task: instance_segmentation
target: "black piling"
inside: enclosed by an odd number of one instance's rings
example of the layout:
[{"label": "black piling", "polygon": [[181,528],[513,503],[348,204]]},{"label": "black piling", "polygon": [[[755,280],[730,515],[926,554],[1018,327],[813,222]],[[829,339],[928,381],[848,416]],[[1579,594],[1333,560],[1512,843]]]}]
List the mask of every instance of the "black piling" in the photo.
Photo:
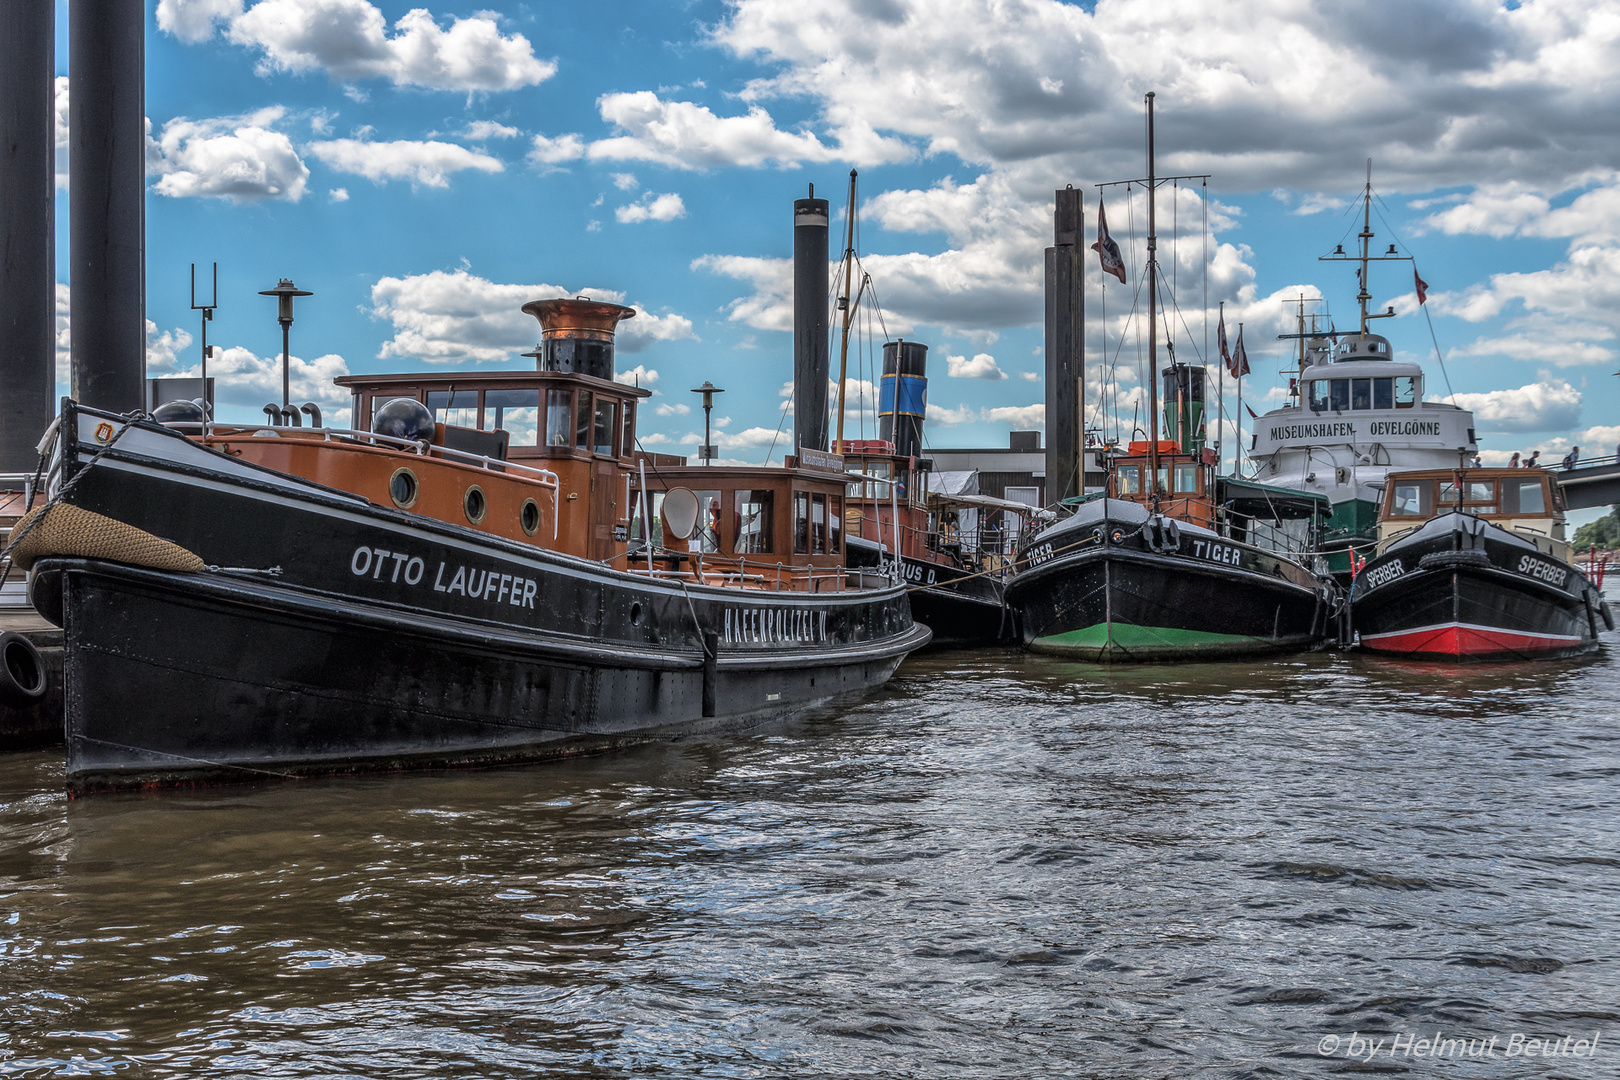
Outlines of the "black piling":
[{"label": "black piling", "polygon": [[794,446],[823,451],[828,450],[829,296],[829,203],[813,197],[813,186],[811,196],[794,202]]},{"label": "black piling", "polygon": [[54,235],[54,5],[52,0],[9,0],[0,21],[0,388],[0,473],[30,472],[36,463],[35,445],[54,415],[55,288]]},{"label": "black piling", "polygon": [[144,192],[144,0],[71,0],[69,17],[70,115],[70,189],[72,321],[72,395],[87,406],[126,411],[144,407],[145,363]]},{"label": "black piling", "polygon": [[1051,503],[1081,494],[1081,442],[1083,437],[1084,365],[1083,227],[1081,193],[1071,187],[1056,192],[1054,223],[1054,245],[1045,251],[1045,286],[1046,500]]}]

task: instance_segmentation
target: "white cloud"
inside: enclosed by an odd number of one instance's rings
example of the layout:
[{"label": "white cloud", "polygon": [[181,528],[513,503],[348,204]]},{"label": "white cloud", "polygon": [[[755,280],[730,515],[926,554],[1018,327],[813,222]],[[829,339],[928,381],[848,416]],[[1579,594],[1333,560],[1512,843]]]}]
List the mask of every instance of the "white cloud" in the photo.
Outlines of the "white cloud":
[{"label": "white cloud", "polygon": [[58,386],[65,388],[71,384],[71,294],[69,285],[57,281],[55,285],[55,357],[56,381]]},{"label": "white cloud", "polygon": [[948,376],[954,378],[966,378],[992,380],[1005,380],[1007,375],[999,366],[992,355],[985,353],[978,353],[970,360],[961,356],[947,355],[946,359]]},{"label": "white cloud", "polygon": [[1561,326],[1545,320],[1536,320],[1538,332],[1509,334],[1484,337],[1452,351],[1451,356],[1504,356],[1517,360],[1563,367],[1612,363],[1616,356],[1616,349],[1588,339],[1587,334],[1608,340],[1614,337],[1614,331],[1598,326]]},{"label": "white cloud", "polygon": [[654,408],[656,415],[664,417],[689,414],[692,409],[685,403],[661,403]]},{"label": "white cloud", "polygon": [[693,270],[705,270],[750,282],[752,293],[727,304],[730,319],[758,329],[791,332],[793,324],[792,297],[792,263],[790,259],[775,259],[747,256],[706,255],[693,260],[690,265]]},{"label": "white cloud", "polygon": [[686,212],[683,200],[680,195],[675,193],[655,194],[648,192],[639,202],[619,207],[615,211],[615,216],[620,223],[636,223],[648,221],[666,222],[684,217]]},{"label": "white cloud", "polygon": [[[243,347],[217,349],[208,366],[209,377],[215,380],[215,402],[222,412],[226,406],[236,406],[255,411],[267,403],[280,403],[282,379],[280,354],[262,357]],[[326,414],[322,420],[329,426],[346,426],[351,397],[347,390],[334,384],[336,378],[350,374],[343,356],[327,353],[310,361],[293,354],[289,363],[291,397],[295,406],[314,401]],[[201,366],[194,365],[173,372],[177,376],[198,377]]]},{"label": "white cloud", "polygon": [[522,134],[518,128],[501,124],[495,121],[481,120],[470,123],[462,132],[463,137],[475,141],[485,141],[493,139],[512,139]]},{"label": "white cloud", "polygon": [[158,138],[149,144],[149,172],[160,175],[153,187],[160,194],[172,197],[211,197],[241,202],[276,199],[297,203],[305,193],[310,173],[287,135],[273,128],[286,116],[286,110],[277,105],[243,116],[196,120],[180,117],[165,123]]},{"label": "white cloud", "polygon": [[491,173],[504,172],[504,166],[497,158],[458,145],[436,141],[416,141],[402,140],[381,142],[353,139],[339,139],[310,143],[309,151],[327,165],[339,171],[360,175],[379,183],[391,180],[408,180],[413,184],[442,188],[448,186],[448,174],[470,169]]},{"label": "white cloud", "polygon": [[481,12],[465,18],[455,17],[447,30],[424,8],[411,9],[394,23],[392,36],[381,11],[367,0],[262,0],[244,11],[241,0],[161,0],[156,11],[159,28],[193,44],[212,38],[217,24],[224,23],[229,41],[261,52],[260,73],[322,70],[341,83],[380,77],[397,85],[460,91],[505,91],[537,84],[553,76],[557,64],[535,58],[531,43],[521,34],[501,35],[494,14]]},{"label": "white cloud", "polygon": [[344,202],[350,200],[350,195],[346,188],[338,187],[330,190],[328,194],[331,202],[336,203]]},{"label": "white cloud", "polygon": [[566,134],[553,138],[540,134],[533,136],[531,149],[527,156],[530,163],[542,169],[553,168],[564,162],[582,158],[585,153],[585,144],[578,134]]},{"label": "white cloud", "polygon": [[613,380],[622,384],[650,388],[656,385],[661,379],[658,371],[639,364],[632,368],[614,372]]},{"label": "white cloud", "polygon": [[633,191],[639,188],[639,182],[633,173],[624,173],[616,172],[611,174],[614,185],[620,190],[627,191]]},{"label": "white cloud", "polygon": [[181,355],[192,343],[193,339],[190,333],[180,328],[160,332],[154,320],[146,319],[146,364],[148,374],[154,376],[170,374],[177,370],[183,361]]},{"label": "white cloud", "polygon": [[998,423],[1004,423],[1017,430],[1044,429],[1045,417],[1045,404],[1038,403],[1026,406],[1010,406],[986,408],[982,410],[983,419]]},{"label": "white cloud", "polygon": [[[373,314],[392,323],[395,335],[383,344],[378,356],[419,358],[430,363],[507,363],[531,348],[540,336],[539,324],[520,309],[529,300],[574,296],[583,293],[598,299],[623,303],[623,294],[611,290],[566,288],[548,284],[502,284],[478,277],[464,268],[403,277],[382,277],[372,289]],[[656,315],[637,306],[637,316],[620,324],[616,342],[620,353],[634,353],[654,342],[695,338],[691,321],[675,313]]]},{"label": "white cloud", "polygon": [[956,426],[977,421],[979,418],[977,410],[965,405],[949,409],[933,403],[927,404],[926,424],[933,426]]},{"label": "white cloud", "polygon": [[1579,421],[1582,404],[1582,393],[1566,381],[1543,377],[1540,381],[1517,388],[1475,393],[1455,394],[1455,402],[1459,407],[1472,411],[1481,430],[1508,432],[1544,432],[1570,428]]},{"label": "white cloud", "polygon": [[1026,381],[1033,382],[1037,382],[1041,381],[1043,377],[1041,373],[1029,371],[1024,371],[1019,373],[1021,378]]},{"label": "white cloud", "polygon": [[863,124],[840,129],[835,146],[826,144],[813,132],[788,132],[777,128],[772,117],[760,105],[752,106],[746,115],[721,117],[705,106],[690,102],[666,101],[651,91],[606,94],[597,101],[602,118],[623,133],[590,143],[587,153],[593,160],[646,161],[682,169],[705,169],[721,167],[758,167],[770,163],[787,168],[802,162],[852,161],[860,165],[902,160],[912,155],[910,149],[899,141],[879,138]]},{"label": "white cloud", "polygon": [[54,160],[55,188],[64,191],[69,190],[69,107],[70,79],[66,76],[56,76],[54,83]]}]

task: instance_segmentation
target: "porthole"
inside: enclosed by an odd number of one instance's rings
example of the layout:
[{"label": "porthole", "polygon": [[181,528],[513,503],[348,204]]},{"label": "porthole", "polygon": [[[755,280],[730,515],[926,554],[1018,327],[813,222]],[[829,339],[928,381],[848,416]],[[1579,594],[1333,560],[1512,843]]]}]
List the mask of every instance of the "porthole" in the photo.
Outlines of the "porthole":
[{"label": "porthole", "polygon": [[630,608],[629,615],[631,624],[639,626],[642,619],[642,605],[638,602],[633,602]]},{"label": "porthole", "polygon": [[526,535],[533,536],[538,532],[541,521],[541,511],[535,499],[529,498],[524,501],[520,510],[520,525]]},{"label": "porthole", "polygon": [[413,471],[405,466],[395,470],[390,479],[388,487],[390,496],[395,505],[402,509],[411,509],[416,503],[419,496],[419,482]]},{"label": "porthole", "polygon": [[485,518],[487,511],[487,502],[484,492],[477,484],[468,486],[464,494],[464,512],[469,522],[475,525],[480,524]]}]

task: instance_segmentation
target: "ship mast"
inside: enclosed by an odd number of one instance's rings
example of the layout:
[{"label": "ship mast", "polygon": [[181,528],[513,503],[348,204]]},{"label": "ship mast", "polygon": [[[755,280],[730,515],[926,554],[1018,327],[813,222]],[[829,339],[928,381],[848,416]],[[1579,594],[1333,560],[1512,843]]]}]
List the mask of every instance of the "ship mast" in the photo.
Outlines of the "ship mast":
[{"label": "ship mast", "polygon": [[1368,306],[1371,296],[1368,285],[1369,247],[1373,234],[1370,227],[1371,191],[1370,179],[1371,173],[1371,160],[1369,159],[1367,169],[1367,178],[1364,190],[1364,225],[1359,237],[1361,244],[1360,267],[1360,289],[1358,295],[1360,314],[1360,335],[1365,337],[1368,331]]},{"label": "ship mast", "polygon": [[1149,349],[1150,436],[1149,449],[1149,481],[1154,512],[1159,511],[1158,462],[1159,425],[1158,420],[1157,315],[1156,306],[1157,274],[1156,249],[1156,188],[1154,154],[1154,104],[1155,92],[1146,93],[1147,119],[1147,169],[1148,225],[1147,244]]},{"label": "ship mast", "polygon": [[841,455],[844,451],[844,432],[847,362],[850,329],[854,313],[865,287],[865,279],[852,304],[850,293],[853,261],[854,257],[853,238],[856,213],[856,190],[857,170],[852,169],[850,173],[846,219],[846,245],[844,253],[843,284],[843,294],[839,299],[838,306],[842,314],[839,381],[838,386],[838,413],[835,452]]}]

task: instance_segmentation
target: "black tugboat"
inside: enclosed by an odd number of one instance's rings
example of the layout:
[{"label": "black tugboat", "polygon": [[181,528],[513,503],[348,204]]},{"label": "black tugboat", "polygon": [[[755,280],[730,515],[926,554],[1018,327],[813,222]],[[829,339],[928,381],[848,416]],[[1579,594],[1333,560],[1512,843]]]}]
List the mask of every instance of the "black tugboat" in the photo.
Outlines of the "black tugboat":
[{"label": "black tugboat", "polygon": [[1357,568],[1351,592],[1352,623],[1361,648],[1393,655],[1454,662],[1571,657],[1597,650],[1600,629],[1614,629],[1614,618],[1599,589],[1573,564],[1555,479],[1544,469],[1468,469],[1395,472],[1388,479],[1379,516],[1380,539],[1376,556]]},{"label": "black tugboat", "polygon": [[[32,602],[65,632],[67,777],[72,790],[535,759],[759,722],[880,685],[930,634],[914,623],[899,583],[849,572],[827,525],[842,513],[843,475],[800,469],[701,469],[705,484],[725,498],[707,505],[690,487],[644,485],[648,462],[633,449],[638,390],[613,381],[613,326],[634,310],[580,299],[531,303],[545,334],[538,371],[350,377],[357,429],[212,424],[182,411],[166,424],[64,404],[50,470],[51,503],[18,526],[17,565],[32,566]],[[658,541],[650,521],[654,496],[662,502]]]},{"label": "black tugboat", "polygon": [[1156,661],[1253,654],[1308,648],[1324,642],[1330,629],[1333,587],[1322,568],[1305,565],[1316,542],[1316,524],[1328,509],[1325,497],[1216,476],[1215,455],[1202,446],[1203,368],[1173,363],[1163,372],[1167,427],[1179,438],[1159,439],[1155,230],[1155,179],[1153,161],[1153,94],[1148,96],[1148,341],[1151,439],[1129,443],[1125,454],[1111,457],[1105,493],[1080,503],[1071,515],[1023,542],[1005,594],[1028,649],[1096,661]]}]

